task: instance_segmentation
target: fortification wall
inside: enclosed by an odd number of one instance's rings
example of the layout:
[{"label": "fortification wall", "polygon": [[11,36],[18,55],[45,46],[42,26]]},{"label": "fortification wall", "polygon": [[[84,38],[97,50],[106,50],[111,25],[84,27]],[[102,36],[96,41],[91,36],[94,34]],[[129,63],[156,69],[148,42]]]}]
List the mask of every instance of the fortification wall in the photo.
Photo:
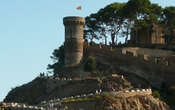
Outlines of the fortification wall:
[{"label": "fortification wall", "polygon": [[43,107],[35,106],[28,105],[20,103],[2,103],[1,107],[0,108],[2,108],[2,110],[10,109],[11,110],[45,110]]},{"label": "fortification wall", "polygon": [[133,45],[133,43],[129,41],[129,43],[124,45],[126,47],[138,47],[145,48],[156,49],[154,48],[158,49],[169,50],[175,50],[175,44],[174,46],[175,43],[167,45],[165,44],[152,44],[138,43],[134,43]]},{"label": "fortification wall", "polygon": [[125,98],[129,97],[140,96],[151,95],[152,93],[151,89],[139,89],[135,90],[129,90],[116,92],[111,93],[116,96],[114,97],[121,97],[119,98],[125,97]]},{"label": "fortification wall", "polygon": [[150,95],[152,94],[152,90],[150,89],[135,89],[137,90],[132,89],[132,90],[119,91],[115,91],[107,92],[100,90],[96,90],[95,93],[83,94],[84,93],[75,96],[65,97],[60,99],[60,98],[52,100],[46,101],[42,101],[41,104],[44,108],[46,108],[50,106],[51,105],[55,106],[56,105],[59,103],[61,106],[61,103],[66,103],[68,99],[69,101],[73,100],[73,102],[76,102],[76,99],[78,102],[78,99],[85,97],[93,97],[106,94],[112,95],[112,96],[121,98],[125,98],[137,96],[141,96]]},{"label": "fortification wall", "polygon": [[111,47],[109,46],[98,44],[90,44],[92,45],[86,44],[86,48],[88,48],[88,46],[90,46],[94,48],[97,48],[105,50],[112,51],[110,52],[116,51],[118,54],[119,55],[129,56],[137,58],[146,62],[148,62],[154,64],[162,65],[167,66],[171,66],[175,65],[175,52],[167,50],[153,49],[141,48],[137,47],[133,48],[124,48],[120,49]]},{"label": "fortification wall", "polygon": [[[175,79],[174,81],[175,75],[174,76],[175,69],[174,71],[175,57],[173,52],[173,54],[169,54],[166,56],[167,52],[166,54],[167,51],[162,50],[161,52],[163,52],[162,57],[158,57],[150,56],[150,54],[139,54],[135,53],[132,51],[124,51],[123,48],[112,48],[112,50],[110,46],[106,46],[109,48],[103,48],[103,44],[102,46],[99,46],[97,43],[94,47],[94,45],[91,46],[90,44],[89,47],[87,49],[91,55],[96,57],[96,60],[104,62],[107,64],[113,65],[112,70],[117,72],[120,71],[125,72],[129,74],[133,73],[134,74],[148,81],[150,84],[150,85],[160,88],[162,83],[166,83],[166,85],[171,85],[175,83]],[[155,50],[151,49],[149,49],[153,51]]]},{"label": "fortification wall", "polygon": [[123,48],[122,50],[122,54],[124,55],[136,57],[143,60],[151,63],[163,65],[167,66],[174,65],[175,63],[175,61],[170,59],[175,59],[175,53],[171,51],[160,50],[156,49],[152,49],[136,48]]}]

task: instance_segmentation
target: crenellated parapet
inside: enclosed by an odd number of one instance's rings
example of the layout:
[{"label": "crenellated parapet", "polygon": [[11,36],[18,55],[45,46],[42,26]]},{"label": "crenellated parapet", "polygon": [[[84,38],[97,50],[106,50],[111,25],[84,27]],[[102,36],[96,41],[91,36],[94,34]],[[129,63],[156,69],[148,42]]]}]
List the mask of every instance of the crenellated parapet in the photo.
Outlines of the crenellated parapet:
[{"label": "crenellated parapet", "polygon": [[127,90],[123,91],[113,92],[112,94],[116,96],[114,97],[125,97],[125,98],[129,97],[140,96],[151,95],[152,94],[152,90],[150,89],[137,89],[135,90]]},{"label": "crenellated parapet", "polygon": [[141,49],[137,48],[125,48],[123,49],[122,50],[122,54],[128,56],[132,56],[137,58],[151,63],[163,65],[167,66],[174,65],[175,63],[175,53],[174,53],[170,51],[157,50],[145,49],[145,52],[143,48],[143,52]]},{"label": "crenellated parapet", "polygon": [[4,108],[6,110],[6,109],[15,110],[45,110],[43,107],[39,106],[33,106],[21,103],[14,103],[16,102],[12,103],[7,103],[3,102],[0,107],[0,108]]},{"label": "crenellated parapet", "polygon": [[66,17],[64,17],[63,21],[64,25],[74,25],[78,24],[83,25],[85,24],[85,19],[81,17],[73,16],[68,17],[70,16]]}]

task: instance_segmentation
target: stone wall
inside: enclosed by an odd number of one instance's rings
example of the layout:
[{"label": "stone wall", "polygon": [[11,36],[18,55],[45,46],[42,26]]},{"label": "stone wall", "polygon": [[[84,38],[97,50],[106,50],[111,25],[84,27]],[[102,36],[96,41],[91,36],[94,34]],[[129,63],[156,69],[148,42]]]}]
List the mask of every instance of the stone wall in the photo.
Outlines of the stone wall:
[{"label": "stone wall", "polygon": [[[97,96],[109,94],[109,95],[113,95],[114,97],[125,98],[137,96],[141,96],[150,95],[152,94],[152,90],[150,89],[130,89],[132,90],[118,91],[107,92],[103,91],[102,93],[102,90],[96,90],[95,93],[83,94],[84,93],[74,96],[67,97],[55,99],[47,101],[42,101],[41,104],[44,108],[47,108],[52,105],[53,107],[59,104],[60,106],[64,103],[65,106],[67,102],[68,105],[69,104],[73,102],[73,103],[78,102],[80,102],[79,99],[90,97],[93,98],[91,97],[95,97]],[[89,100],[84,100],[84,102],[88,101]]]},{"label": "stone wall", "polygon": [[150,44],[165,44],[165,38],[163,37],[164,35],[163,33],[164,29],[159,25],[154,23],[150,24],[152,23],[148,23],[151,25],[149,27],[141,28],[137,30],[133,29],[131,29],[131,40],[128,42],[135,44],[135,43]]},{"label": "stone wall", "polygon": [[43,107],[35,106],[28,105],[20,103],[6,103],[2,102],[0,107],[1,109],[0,110],[2,109],[3,110],[45,110]]},{"label": "stone wall", "polygon": [[138,89],[136,90],[129,90],[114,92],[110,94],[116,95],[114,96],[117,97],[126,97],[124,98],[129,97],[133,97],[139,95],[137,96],[151,95],[152,94],[152,90],[150,89]]},{"label": "stone wall", "polygon": [[122,50],[122,54],[124,55],[136,57],[145,61],[152,63],[163,65],[167,66],[174,65],[175,63],[175,61],[170,59],[175,59],[175,53],[171,51],[160,50],[158,49],[154,49],[138,48],[123,48]]},{"label": "stone wall", "polygon": [[[95,57],[97,61],[102,62],[102,63],[105,62],[105,64],[111,65],[113,66],[111,70],[114,71],[118,72],[119,71],[126,72],[126,74],[132,74],[142,78],[149,82],[150,85],[157,88],[161,87],[162,83],[166,83],[167,87],[169,84],[169,86],[175,83],[174,79],[175,77],[174,72],[175,72],[174,68],[175,60],[174,52],[172,51],[170,52],[166,50],[163,50],[159,51],[160,49],[157,50],[157,52],[152,49],[148,49],[149,54],[145,53],[144,52],[140,54],[140,51],[130,51],[131,49],[128,51],[124,51],[128,49],[122,48],[114,48],[111,50],[110,48],[106,49],[102,48],[104,47],[100,48],[98,46],[94,47],[95,46],[89,46],[87,50],[88,50],[89,55],[91,55]],[[145,48],[141,48],[139,49],[143,49],[147,50]],[[151,55],[155,55],[156,56],[151,56]],[[161,57],[156,57],[159,56]]]},{"label": "stone wall", "polygon": [[[93,47],[93,48],[97,48],[110,51],[112,52],[113,51],[117,51],[118,55],[122,55],[127,56],[134,57],[147,62],[166,66],[171,66],[175,65],[175,60],[172,59],[175,59],[175,52],[168,50],[156,49],[152,49],[136,47],[122,48],[121,50],[117,48],[113,48],[113,47],[100,44],[90,44],[92,45],[87,45]],[[102,54],[101,56],[103,56]]]},{"label": "stone wall", "polygon": [[83,56],[83,45],[84,39],[83,37],[84,33],[84,29],[85,19],[81,17],[65,17],[63,20],[65,27],[65,65],[74,65],[79,64]]}]

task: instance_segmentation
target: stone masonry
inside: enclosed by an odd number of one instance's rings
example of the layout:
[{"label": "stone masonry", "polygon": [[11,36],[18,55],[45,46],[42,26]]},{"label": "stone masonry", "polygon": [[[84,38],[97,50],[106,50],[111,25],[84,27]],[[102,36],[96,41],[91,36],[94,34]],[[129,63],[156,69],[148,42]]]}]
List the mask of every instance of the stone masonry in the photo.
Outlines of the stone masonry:
[{"label": "stone masonry", "polygon": [[65,17],[63,20],[63,22],[65,26],[65,65],[69,66],[79,64],[83,56],[83,45],[84,39],[83,37],[84,33],[84,29],[85,19],[81,17],[69,16],[71,17]]}]

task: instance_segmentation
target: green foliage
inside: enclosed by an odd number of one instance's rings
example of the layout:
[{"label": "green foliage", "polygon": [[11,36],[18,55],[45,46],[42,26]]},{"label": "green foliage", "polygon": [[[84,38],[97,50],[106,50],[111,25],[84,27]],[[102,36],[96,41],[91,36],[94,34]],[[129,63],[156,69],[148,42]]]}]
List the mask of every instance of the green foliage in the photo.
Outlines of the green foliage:
[{"label": "green foliage", "polygon": [[90,40],[91,41],[95,40],[93,39],[99,40],[104,39],[106,45],[109,36],[111,37],[111,41],[109,43],[113,44],[111,45],[116,45],[117,39],[119,37],[125,37],[125,41],[127,41],[132,28],[136,30],[150,28],[153,23],[157,24],[166,30],[165,31],[165,37],[167,44],[170,44],[173,39],[175,39],[175,7],[172,6],[170,7],[163,8],[157,4],[149,2],[151,1],[149,0],[130,0],[126,3],[122,3],[116,2],[109,5],[101,9],[96,13],[90,15],[90,16],[86,17],[85,34],[85,38]]},{"label": "green foliage", "polygon": [[174,105],[175,99],[175,85],[169,86],[164,82],[163,81],[161,88],[160,95],[161,93],[161,99],[167,103],[170,107],[171,108],[174,110],[175,108],[175,103]]},{"label": "green foliage", "polygon": [[84,66],[84,70],[87,71],[92,71],[96,70],[96,61],[94,57],[90,56],[89,56]]},{"label": "green foliage", "polygon": [[[169,104],[167,105],[171,105],[169,106],[174,110],[175,108],[174,101],[175,103],[175,85],[172,85],[172,86],[164,88],[162,88],[162,94],[164,95],[163,99]],[[168,88],[168,89],[167,90],[167,88]]]},{"label": "green foliage", "polygon": [[160,100],[160,93],[156,90],[155,91],[154,90],[152,94],[155,98],[159,98]]},{"label": "green foliage", "polygon": [[65,103],[77,102],[90,101],[96,100],[101,98],[101,96],[95,96],[91,97],[87,96],[86,97],[74,98],[70,99],[72,98],[64,100]]},{"label": "green foliage", "polygon": [[163,8],[157,4],[151,4],[151,9],[150,7],[151,14],[150,12],[149,18],[152,22],[161,23],[163,20],[163,14],[162,16],[163,12]]},{"label": "green foliage", "polygon": [[164,27],[166,28],[165,33],[165,39],[167,44],[170,44],[173,39],[174,41],[175,37],[175,7],[171,7],[173,6],[169,7],[166,7],[163,11],[163,19]]},{"label": "green foliage", "polygon": [[171,86],[168,88],[168,92],[170,95],[174,95],[175,97],[175,86]]},{"label": "green foliage", "polygon": [[126,5],[124,11],[124,15],[128,18],[134,19],[133,20],[138,18],[142,18],[150,13],[150,10],[149,10],[151,6],[151,4],[149,0],[129,0]]},{"label": "green foliage", "polygon": [[174,27],[175,25],[175,7],[166,7],[163,11],[164,15],[164,19],[165,23]]},{"label": "green foliage", "polygon": [[64,58],[65,60],[64,51],[64,45],[61,45],[59,48],[54,50],[51,57],[49,58],[53,59],[54,64],[53,62],[53,64],[49,64],[48,67],[48,69],[52,69],[54,73],[57,73],[59,68],[63,66],[64,64]]},{"label": "green foliage", "polygon": [[97,39],[97,40],[101,39],[105,39],[105,44],[107,44],[107,35],[110,34],[111,34],[111,41],[113,45],[115,44],[115,40],[116,36],[119,32],[121,30],[123,21],[122,19],[121,12],[121,8],[126,4],[122,3],[117,3],[117,2],[109,5],[104,8],[100,9],[97,13],[93,14],[89,15],[91,16],[86,17],[85,33],[85,38],[90,39],[91,42],[93,39]]},{"label": "green foliage", "polygon": [[175,109],[174,101],[175,103],[175,86],[172,86],[168,88],[168,101]]}]

